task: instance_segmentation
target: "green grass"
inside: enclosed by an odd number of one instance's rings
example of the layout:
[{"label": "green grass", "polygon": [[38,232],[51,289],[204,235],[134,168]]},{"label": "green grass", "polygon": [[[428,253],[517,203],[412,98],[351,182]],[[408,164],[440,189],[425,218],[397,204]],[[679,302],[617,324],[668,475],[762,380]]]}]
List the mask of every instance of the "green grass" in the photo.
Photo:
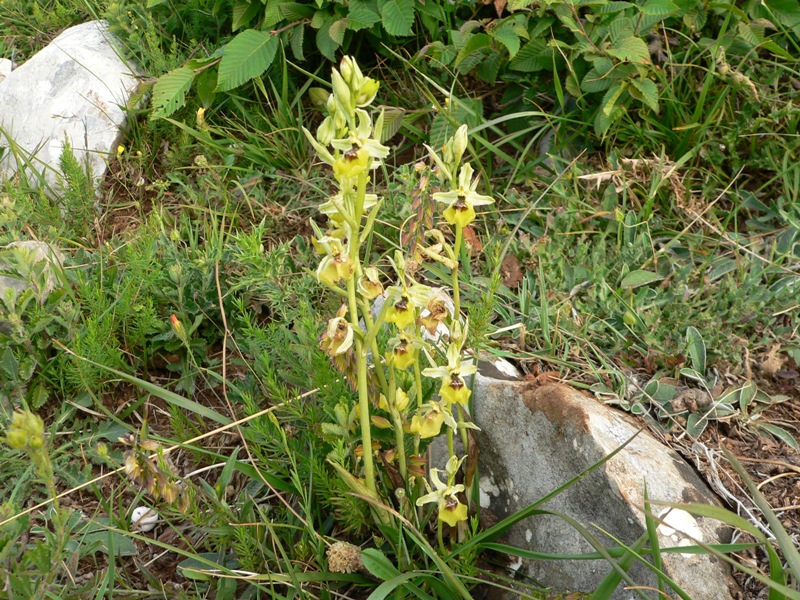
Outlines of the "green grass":
[{"label": "green grass", "polygon": [[[309,222],[332,189],[326,170],[314,164],[301,127],[316,128],[322,116],[307,100],[309,89],[327,82],[329,69],[278,54],[271,76],[214,97],[191,91],[184,109],[168,119],[152,120],[146,103],[133,111],[124,153],[112,160],[97,218],[86,174],[64,156],[65,194],[50,198],[23,178],[4,183],[0,195],[0,245],[28,237],[52,242],[68,256],[53,294],[24,293],[0,298],[0,428],[6,429],[15,409],[30,408],[44,417],[57,492],[66,492],[57,507],[28,508],[51,497],[27,454],[0,446],[0,578],[20,598],[136,597],[229,598],[365,596],[374,591],[440,598],[463,597],[481,580],[514,587],[524,584],[489,572],[493,539],[475,525],[472,540],[443,554],[423,522],[378,527],[368,500],[355,496],[330,461],[354,467],[358,435],[354,392],[317,343],[341,299],[318,284]],[[471,77],[384,50],[373,75],[385,81],[377,103],[405,114],[392,141],[394,162],[376,176],[385,204],[367,243],[373,263],[388,274],[389,260],[429,199],[417,195],[414,162],[425,158],[424,142],[439,147],[462,121],[473,131],[467,155],[481,167],[481,190],[491,190],[497,203],[481,212],[462,256],[461,292],[472,346],[509,356],[534,374],[548,370],[627,409],[650,412],[657,427],[676,427],[631,382],[690,380],[682,370],[690,366],[710,381],[717,371],[743,384],[752,376],[764,387],[763,360],[776,345],[783,365],[800,364],[796,317],[800,304],[800,165],[798,155],[797,67],[770,51],[769,40],[797,57],[798,35],[783,18],[754,46],[726,34],[750,18],[736,12],[721,30],[709,23],[699,36],[671,21],[665,56],[653,74],[662,92],[659,114],[631,105],[601,138],[584,99],[562,103],[551,72],[543,68],[534,87],[522,76],[491,89]],[[65,27],[95,14],[107,17],[149,76],[159,76],[198,54],[210,55],[230,38],[230,6],[213,16],[202,3],[120,1],[107,3],[1,1],[0,54],[20,62]],[[785,585],[788,571],[797,579],[796,555],[775,521],[777,545],[755,536],[770,554],[772,597],[797,598]],[[661,552],[648,539],[632,548],[596,548],[609,562],[608,590],[627,577],[612,567]],[[327,549],[338,540],[364,547],[365,572],[332,573]],[[157,536],[131,530],[130,513],[135,505],[153,506],[161,517]],[[2,249],[3,271],[40,287],[42,272]],[[428,282],[448,281],[447,269],[429,261],[417,274]],[[123,472],[127,455],[147,468],[152,481]],[[713,516],[750,530],[734,516],[717,511]],[[707,354],[701,369],[693,359],[701,342]],[[730,561],[727,547],[702,550]],[[559,593],[526,586],[533,598]],[[509,277],[506,259],[519,266],[519,277]],[[789,564],[784,568],[773,548],[778,546]]]}]

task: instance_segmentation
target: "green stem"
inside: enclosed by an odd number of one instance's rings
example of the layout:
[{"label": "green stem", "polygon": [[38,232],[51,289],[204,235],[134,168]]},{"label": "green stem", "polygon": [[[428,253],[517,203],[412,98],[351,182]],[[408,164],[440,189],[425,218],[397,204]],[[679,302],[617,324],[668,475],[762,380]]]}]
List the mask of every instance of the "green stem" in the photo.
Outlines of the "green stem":
[{"label": "green stem", "polygon": [[395,436],[395,441],[401,475],[403,480],[407,482],[407,465],[405,451],[405,443],[401,416],[396,407],[396,373],[394,367],[389,366],[389,393],[387,396],[387,403],[390,408],[390,412],[392,419]]},{"label": "green stem", "polygon": [[[387,382],[381,355],[377,342],[376,335],[371,337],[370,349],[373,356],[373,370],[384,394],[388,398],[391,390]],[[375,326],[368,303],[362,300],[360,304],[361,313],[364,318],[367,334],[372,331]]]},{"label": "green stem", "polygon": [[417,355],[417,360],[415,360],[414,365],[415,387],[417,396],[416,401],[416,406],[419,407],[422,403],[423,395],[421,379],[421,371],[419,363],[419,352]]},{"label": "green stem", "polygon": [[445,554],[445,549],[443,539],[443,525],[441,520],[437,518],[437,536],[439,547],[440,553],[443,557]]},{"label": "green stem", "polygon": [[451,271],[454,305],[454,320],[457,321],[460,319],[460,293],[459,282],[460,260],[460,252],[463,239],[463,229],[460,225],[456,224],[456,234],[454,248],[456,267]]},{"label": "green stem", "polygon": [[[372,453],[370,412],[367,374],[367,358],[360,338],[355,339],[355,348],[357,363],[357,376],[359,403],[359,416],[361,429],[365,478],[367,487],[371,491],[376,492],[374,464]],[[348,292],[350,308],[350,317],[351,325],[355,328],[359,327],[358,320],[355,279],[351,278],[348,282]]]}]

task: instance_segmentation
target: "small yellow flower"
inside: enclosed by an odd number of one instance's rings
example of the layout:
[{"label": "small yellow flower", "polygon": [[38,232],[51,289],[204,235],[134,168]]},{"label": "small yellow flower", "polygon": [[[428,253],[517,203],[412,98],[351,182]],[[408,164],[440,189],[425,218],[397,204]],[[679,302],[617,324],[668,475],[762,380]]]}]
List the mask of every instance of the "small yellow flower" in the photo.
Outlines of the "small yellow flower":
[{"label": "small yellow flower", "polygon": [[367,170],[371,164],[371,158],[368,150],[364,148],[359,149],[353,149],[346,151],[342,157],[337,159],[333,163],[333,168],[334,176],[343,186],[346,181],[358,178],[361,174]]},{"label": "small yellow flower", "polygon": [[346,305],[343,305],[335,318],[329,320],[326,330],[320,340],[320,348],[332,357],[345,353],[352,346],[354,335],[352,327],[348,321],[343,317],[346,312]]},{"label": "small yellow flower", "polygon": [[406,336],[402,335],[397,338],[391,353],[388,356],[387,362],[397,369],[402,370],[406,370],[416,362],[418,354],[416,346]]},{"label": "small yellow flower", "polygon": [[380,281],[378,270],[373,267],[364,268],[364,274],[359,279],[357,283],[357,288],[362,297],[367,300],[371,300],[383,293],[383,286]]},{"label": "small yellow flower", "polygon": [[328,254],[321,261],[316,272],[318,280],[330,286],[334,286],[343,280],[346,281],[350,280],[355,271],[355,266],[349,255],[348,250],[337,237],[326,236],[318,240]]},{"label": "small yellow flower", "polygon": [[442,383],[440,389],[440,396],[450,404],[460,403],[466,405],[471,395],[471,391],[460,375],[452,374],[449,378],[442,378]]},{"label": "small yellow flower", "polygon": [[461,167],[457,188],[447,192],[441,192],[433,194],[433,198],[437,201],[448,205],[443,214],[448,223],[465,227],[475,219],[476,215],[474,207],[491,204],[495,201],[490,197],[476,193],[478,178],[472,179],[473,170],[469,162]]},{"label": "small yellow flower", "polygon": [[438,435],[441,430],[442,425],[446,424],[450,427],[455,430],[457,425],[445,401],[439,402],[432,401],[421,406],[419,413],[413,416],[410,425],[410,432],[420,436],[423,439],[434,437]]},{"label": "small yellow flower", "polygon": [[458,500],[457,495],[465,490],[463,484],[451,485],[455,474],[450,474],[450,467],[455,465],[455,471],[460,465],[461,461],[452,456],[448,463],[448,484],[443,483],[439,477],[440,469],[431,468],[431,480],[435,489],[433,491],[427,481],[424,482],[429,493],[419,498],[416,502],[417,507],[429,503],[436,502],[438,507],[438,519],[452,527],[468,519],[468,511],[467,506]]},{"label": "small yellow flower", "polygon": [[461,363],[460,345],[452,342],[448,348],[447,353],[448,365],[444,366],[423,369],[422,375],[429,377],[439,377],[441,381],[440,396],[450,404],[459,403],[465,404],[469,399],[471,392],[465,383],[464,376],[475,374],[477,370],[476,365],[465,365]]},{"label": "small yellow flower", "polygon": [[120,156],[125,153],[125,146],[123,145],[118,145],[117,150],[117,155]]},{"label": "small yellow flower", "polygon": [[412,299],[407,295],[402,295],[395,300],[388,310],[386,316],[386,321],[393,323],[402,331],[408,326],[415,322],[415,305]]}]

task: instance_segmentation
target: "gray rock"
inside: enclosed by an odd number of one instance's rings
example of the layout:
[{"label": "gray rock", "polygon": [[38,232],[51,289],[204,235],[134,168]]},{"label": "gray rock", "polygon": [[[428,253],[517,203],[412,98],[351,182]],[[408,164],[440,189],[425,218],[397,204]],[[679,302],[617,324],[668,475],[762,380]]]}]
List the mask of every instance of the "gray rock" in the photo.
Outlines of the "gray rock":
[{"label": "gray rock", "polygon": [[[639,431],[641,426],[632,419],[567,386],[558,384],[537,387],[526,381],[499,381],[478,373],[475,383],[475,421],[481,428],[479,469],[482,506],[499,519],[529,506],[622,445]],[[643,511],[645,484],[650,499],[676,503],[699,502],[720,505],[717,499],[678,454],[664,446],[646,431],[641,431],[622,451],[592,473],[541,507],[574,518],[608,546],[616,544],[601,531],[609,532],[626,544],[634,543],[646,530]],[[710,556],[670,553],[662,555],[667,572],[693,600],[722,600],[733,597],[729,591],[730,576],[725,564]],[[585,553],[594,551],[581,535],[561,518],[538,514],[515,525],[501,541],[513,546],[551,553]],[[531,561],[523,564],[522,572],[547,586],[566,591],[592,592],[612,568],[606,561]],[[659,527],[661,547],[691,544],[677,529],[711,544],[726,540],[726,530],[718,522],[675,511],[664,518],[675,528]],[[639,585],[655,585],[656,580],[649,570],[637,564],[629,573]],[[637,597],[622,584],[613,597],[621,600]]]},{"label": "gray rock", "polygon": [[13,69],[13,65],[12,61],[6,58],[0,58],[0,83],[8,77]]},{"label": "gray rock", "polygon": [[[38,299],[43,300],[55,289],[60,286],[60,275],[64,261],[64,255],[56,248],[44,242],[36,241],[18,241],[8,244],[0,253],[0,271],[7,271],[14,275],[8,275],[0,274],[0,297],[4,297],[7,289],[13,289],[19,292],[35,286]],[[42,262],[46,263],[40,274],[36,274],[36,265]]]},{"label": "gray rock", "polygon": [[131,68],[120,58],[120,52],[107,31],[107,23],[94,21],[67,29],[45,48],[11,72],[0,84],[0,125],[8,137],[0,133],[0,148],[5,147],[5,155],[0,165],[0,178],[12,176],[18,166],[9,148],[15,145],[24,157],[31,156],[33,169],[44,173],[46,183],[51,190],[57,190],[59,159],[67,139],[79,163],[91,166],[96,183],[106,172],[106,157],[118,145],[125,120],[124,108],[138,85]]}]

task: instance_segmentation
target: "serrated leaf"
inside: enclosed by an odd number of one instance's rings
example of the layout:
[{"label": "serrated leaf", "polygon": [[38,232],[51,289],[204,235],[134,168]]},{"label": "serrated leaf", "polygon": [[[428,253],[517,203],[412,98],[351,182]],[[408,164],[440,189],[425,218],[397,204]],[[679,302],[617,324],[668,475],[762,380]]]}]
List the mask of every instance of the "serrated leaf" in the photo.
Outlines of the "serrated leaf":
[{"label": "serrated leaf", "polygon": [[301,24],[293,28],[290,38],[290,45],[294,58],[299,61],[304,61],[304,56],[303,45],[304,41],[305,25]]},{"label": "serrated leaf", "polygon": [[499,74],[502,57],[497,51],[492,52],[480,62],[475,70],[476,73],[480,79],[491,84],[494,84]]},{"label": "serrated leaf", "polygon": [[601,102],[601,112],[608,117],[611,118],[612,113],[616,107],[616,103],[627,87],[625,82],[618,82],[609,89],[604,96],[603,100]]},{"label": "serrated leaf", "polygon": [[610,88],[617,79],[611,75],[614,66],[612,61],[606,57],[595,61],[591,70],[586,74],[581,82],[580,87],[582,91],[590,93],[604,91]]},{"label": "serrated leaf", "polygon": [[625,39],[634,35],[635,25],[635,21],[629,17],[617,17],[610,23],[609,28],[610,35],[612,42],[617,42],[618,40]]},{"label": "serrated leaf", "polygon": [[599,14],[610,14],[617,13],[632,7],[636,6],[630,2],[622,1],[612,1],[601,6],[598,11]]},{"label": "serrated leaf", "polygon": [[607,54],[621,60],[635,63],[636,64],[650,64],[650,54],[646,43],[640,37],[633,36],[618,40],[613,47],[606,50]]},{"label": "serrated leaf", "polygon": [[514,58],[508,65],[511,70],[523,72],[533,72],[552,67],[552,49],[548,48],[545,41],[541,38],[537,38],[526,44],[519,51]]},{"label": "serrated leaf", "polygon": [[314,12],[313,7],[293,2],[281,2],[277,7],[282,20],[293,22],[302,21],[312,16]]},{"label": "serrated leaf", "polygon": [[185,104],[185,96],[191,85],[195,76],[194,70],[184,67],[180,67],[169,72],[158,79],[153,88],[153,117],[168,117]]},{"label": "serrated leaf", "polygon": [[380,14],[382,18],[382,25],[388,34],[398,36],[406,36],[411,35],[415,12],[413,0],[389,0],[380,7]]},{"label": "serrated leaf", "polygon": [[689,326],[686,331],[687,353],[691,367],[701,374],[705,374],[706,370],[706,347],[703,339],[699,331],[694,326]]},{"label": "serrated leaf", "polygon": [[643,101],[650,109],[657,113],[659,110],[659,95],[657,85],[651,80],[641,78],[643,79],[635,79],[631,80],[631,83],[636,90],[640,93]]},{"label": "serrated leaf", "polygon": [[258,12],[261,6],[259,2],[251,2],[247,0],[237,0],[234,5],[232,11],[232,23],[231,27],[234,32],[247,25]]},{"label": "serrated leaf", "polygon": [[383,143],[392,138],[399,130],[402,125],[405,112],[403,109],[397,108],[392,108],[384,110],[383,125],[380,135],[380,142]]},{"label": "serrated leaf", "polygon": [[644,270],[635,270],[630,272],[625,276],[620,284],[620,287],[632,289],[652,283],[663,280],[663,276],[653,272]]},{"label": "serrated leaf", "polygon": [[513,60],[520,48],[521,43],[519,35],[514,30],[512,26],[501,26],[492,32],[492,36],[506,48],[509,54],[509,58]]},{"label": "serrated leaf", "polygon": [[356,31],[362,29],[371,27],[376,24],[381,22],[381,17],[377,9],[377,3],[363,0],[353,0],[349,3],[348,20],[351,22],[349,26],[351,30]]},{"label": "serrated leaf", "polygon": [[339,46],[331,37],[328,32],[330,24],[330,21],[325,24],[317,31],[315,39],[318,50],[329,60],[334,63],[336,59],[335,53]]},{"label": "serrated leaf", "polygon": [[737,27],[740,37],[751,46],[756,46],[760,44],[763,40],[763,31],[760,38],[751,26],[742,22],[737,23]]},{"label": "serrated leaf", "polygon": [[449,120],[445,115],[438,112],[431,123],[429,134],[430,145],[434,148],[439,148],[445,143],[448,138],[452,136],[455,131]]},{"label": "serrated leaf", "polygon": [[328,30],[328,34],[333,41],[338,45],[342,44],[344,40],[345,33],[347,29],[347,21],[344,19],[340,19],[335,21],[329,26]]},{"label": "serrated leaf", "polygon": [[268,69],[275,57],[279,44],[279,38],[268,33],[256,30],[249,29],[239,34],[229,42],[225,48],[220,64],[217,85],[217,91],[227,91],[238,87],[249,80],[261,75]]},{"label": "serrated leaf", "polygon": [[[473,54],[477,53],[486,48],[491,47],[492,43],[491,37],[484,33],[473,35],[471,35],[459,52],[453,66],[459,68],[462,62]],[[471,69],[458,69],[462,72],[467,72]]]},{"label": "serrated leaf", "polygon": [[657,17],[660,19],[664,19],[670,16],[675,12],[678,11],[678,6],[674,4],[671,0],[650,0],[641,7],[642,14]]}]

